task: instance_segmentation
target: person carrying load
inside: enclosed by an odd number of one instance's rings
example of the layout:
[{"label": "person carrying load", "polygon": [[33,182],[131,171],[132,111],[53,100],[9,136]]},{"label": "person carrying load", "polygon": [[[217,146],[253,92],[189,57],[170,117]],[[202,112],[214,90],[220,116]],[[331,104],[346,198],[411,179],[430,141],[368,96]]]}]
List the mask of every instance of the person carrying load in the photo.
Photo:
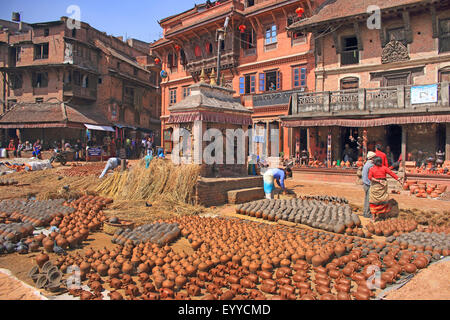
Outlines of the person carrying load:
[{"label": "person carrying load", "polygon": [[391,209],[391,205],[388,198],[388,185],[386,177],[387,174],[391,175],[394,179],[400,182],[401,178],[400,178],[393,172],[387,167],[382,165],[383,161],[381,157],[374,157],[373,162],[374,166],[369,169],[368,177],[371,182],[370,186],[369,195],[370,210],[372,214],[372,220],[374,221],[378,220],[383,216],[389,213]]}]

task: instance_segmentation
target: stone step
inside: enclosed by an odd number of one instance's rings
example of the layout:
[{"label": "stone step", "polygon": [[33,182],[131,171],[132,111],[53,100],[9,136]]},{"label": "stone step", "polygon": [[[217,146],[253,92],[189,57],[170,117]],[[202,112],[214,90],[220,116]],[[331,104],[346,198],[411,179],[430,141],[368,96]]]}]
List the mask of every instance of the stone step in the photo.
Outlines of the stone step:
[{"label": "stone step", "polygon": [[243,203],[256,200],[263,199],[265,195],[262,187],[256,187],[252,188],[240,189],[227,191],[228,203],[232,204],[236,204]]}]

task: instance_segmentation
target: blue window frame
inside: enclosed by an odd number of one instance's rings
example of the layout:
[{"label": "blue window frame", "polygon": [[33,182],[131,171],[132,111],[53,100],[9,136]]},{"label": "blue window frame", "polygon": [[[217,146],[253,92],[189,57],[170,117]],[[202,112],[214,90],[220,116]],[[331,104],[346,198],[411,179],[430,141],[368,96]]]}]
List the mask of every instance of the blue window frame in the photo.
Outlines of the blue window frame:
[{"label": "blue window frame", "polygon": [[293,67],[293,86],[294,88],[301,87],[305,87],[306,85],[306,68],[304,67]]},{"label": "blue window frame", "polygon": [[277,42],[277,26],[275,25],[273,25],[267,28],[266,27],[265,38],[265,44],[267,45],[272,44]]}]

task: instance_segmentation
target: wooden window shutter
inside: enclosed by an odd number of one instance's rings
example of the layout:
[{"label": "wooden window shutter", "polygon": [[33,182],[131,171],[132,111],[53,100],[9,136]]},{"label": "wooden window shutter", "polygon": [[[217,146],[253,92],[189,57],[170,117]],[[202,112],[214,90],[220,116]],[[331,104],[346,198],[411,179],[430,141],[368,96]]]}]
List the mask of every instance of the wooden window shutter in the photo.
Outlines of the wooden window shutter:
[{"label": "wooden window shutter", "polygon": [[251,93],[255,93],[256,91],[256,77],[255,75],[251,75],[250,78],[250,91]]},{"label": "wooden window shutter", "polygon": [[240,77],[239,80],[239,94],[245,94],[245,77]]},{"label": "wooden window shutter", "polygon": [[282,76],[280,71],[277,71],[277,81],[276,88],[277,90],[281,90],[282,88]]},{"label": "wooden window shutter", "polygon": [[260,73],[259,76],[259,90],[260,92],[264,92],[265,90],[265,73]]}]

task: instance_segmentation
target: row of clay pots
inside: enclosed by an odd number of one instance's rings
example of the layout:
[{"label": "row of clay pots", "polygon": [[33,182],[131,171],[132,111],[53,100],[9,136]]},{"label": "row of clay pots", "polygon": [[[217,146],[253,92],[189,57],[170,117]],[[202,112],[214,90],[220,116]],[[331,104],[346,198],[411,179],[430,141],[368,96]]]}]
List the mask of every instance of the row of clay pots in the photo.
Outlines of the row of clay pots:
[{"label": "row of clay pots", "polygon": [[[250,222],[237,219],[203,218],[191,216],[169,219],[165,223],[178,223],[182,232],[196,248],[193,254],[177,253],[169,246],[160,246],[151,242],[134,245],[131,241],[123,246],[117,246],[110,250],[106,248],[99,250],[86,249],[84,255],[69,255],[58,259],[57,264],[68,265],[75,264],[79,266],[86,281],[109,282],[119,294],[114,294],[115,298],[125,297],[131,299],[161,299],[188,298],[202,295],[206,298],[215,299],[344,299],[369,299],[373,297],[373,290],[367,287],[366,280],[370,277],[371,265],[380,266],[385,284],[395,282],[401,274],[413,273],[430,263],[431,256],[424,253],[397,248],[393,245],[341,235],[328,234],[323,232]],[[132,277],[138,275],[139,283],[133,283]]]}]

